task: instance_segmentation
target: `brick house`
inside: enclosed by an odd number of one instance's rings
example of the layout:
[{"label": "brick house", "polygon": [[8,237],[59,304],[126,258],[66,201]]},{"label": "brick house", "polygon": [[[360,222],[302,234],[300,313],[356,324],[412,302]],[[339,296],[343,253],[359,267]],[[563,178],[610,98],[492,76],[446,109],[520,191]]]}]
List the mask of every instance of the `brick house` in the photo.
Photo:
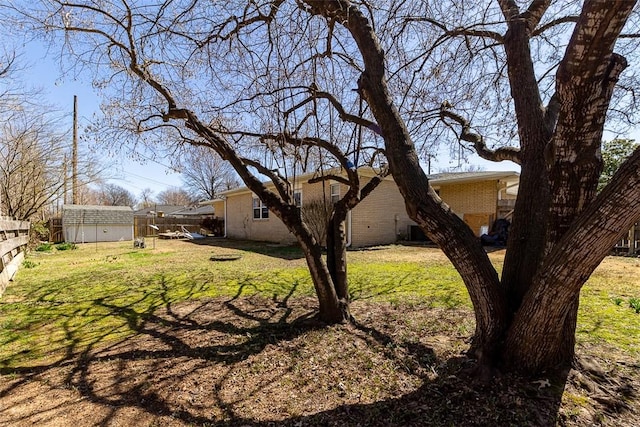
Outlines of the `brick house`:
[{"label": "brick house", "polygon": [[[478,236],[487,230],[495,219],[507,216],[513,207],[517,190],[519,174],[515,172],[484,172],[443,173],[430,176],[432,186],[455,213],[465,220]],[[349,214],[347,221],[347,243],[354,247],[361,247],[393,243],[400,240],[420,240],[425,238],[415,224],[407,215],[403,199],[392,178],[388,177]],[[295,239],[280,220],[245,186],[222,193],[222,197],[206,203],[213,205],[217,216],[225,218],[225,236],[231,238],[282,243],[294,243]],[[308,180],[314,175],[309,174],[298,177],[294,185],[295,200],[302,207],[314,200],[334,200],[344,195],[347,189],[345,185],[331,181],[309,184]],[[372,176],[372,171],[363,168],[358,171],[363,177]]]}]

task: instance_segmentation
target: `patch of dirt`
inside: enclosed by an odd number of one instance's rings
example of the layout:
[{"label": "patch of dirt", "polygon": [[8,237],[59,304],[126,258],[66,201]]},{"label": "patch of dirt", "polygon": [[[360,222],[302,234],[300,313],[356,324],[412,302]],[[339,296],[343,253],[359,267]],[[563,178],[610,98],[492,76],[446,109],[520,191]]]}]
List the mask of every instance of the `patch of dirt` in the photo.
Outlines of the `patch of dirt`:
[{"label": "patch of dirt", "polygon": [[[509,376],[494,378],[489,384],[470,381],[463,372],[474,364],[462,355],[468,344],[468,336],[458,334],[460,324],[473,322],[468,311],[436,309],[418,305],[395,305],[357,301],[352,308],[356,324],[324,328],[313,322],[315,299],[277,301],[254,297],[187,302],[129,320],[139,333],[124,341],[59,358],[52,357],[45,366],[3,368],[0,386],[0,425],[23,426],[198,426],[221,425],[246,426],[321,426],[456,425],[581,426],[585,425],[636,426],[640,400],[634,384],[640,384],[640,365],[622,355],[609,352],[606,359],[597,354],[598,349],[579,348],[581,357],[564,382],[550,378],[526,379]],[[131,312],[113,315],[132,316]]]}]

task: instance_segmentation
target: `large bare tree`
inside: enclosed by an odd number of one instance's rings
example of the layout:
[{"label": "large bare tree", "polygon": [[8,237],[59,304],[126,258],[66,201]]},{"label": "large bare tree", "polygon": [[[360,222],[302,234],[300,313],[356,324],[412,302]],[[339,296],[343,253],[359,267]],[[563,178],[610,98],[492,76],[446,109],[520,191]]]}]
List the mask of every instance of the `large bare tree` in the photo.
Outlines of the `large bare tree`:
[{"label": "large bare tree", "polygon": [[[460,139],[472,143],[479,155],[492,160],[510,159],[522,166],[519,191],[501,279],[470,231],[439,199],[421,168],[416,147],[389,82],[390,64],[395,64],[382,47],[395,42],[379,38],[375,18],[379,12],[347,1],[304,1],[309,13],[326,19],[329,26],[338,23],[348,31],[358,47],[363,69],[357,85],[382,130],[392,173],[405,199],[408,212],[427,234],[440,245],[460,273],[470,293],[476,315],[476,328],[471,353],[484,365],[535,372],[569,365],[574,354],[576,318],[580,289],[620,235],[640,218],[640,149],[630,156],[607,186],[596,198],[596,189],[602,165],[600,150],[603,130],[613,92],[627,65],[626,59],[613,51],[633,10],[635,2],[587,1],[581,6],[568,2],[532,1],[524,8],[521,2],[504,0],[478,6],[484,13],[449,26],[442,20],[434,19],[428,9],[401,16],[407,27],[420,22],[434,26],[443,34],[426,48],[427,54],[435,45],[450,42],[451,58],[461,51],[481,55],[474,79],[458,79],[474,87],[487,73],[497,87],[506,88],[507,111],[519,145],[491,149],[482,133],[474,129],[470,118],[455,110],[456,101],[442,100],[439,116],[458,130]],[[550,68],[539,59],[546,53],[535,49],[536,40],[561,27],[566,30],[556,37],[559,49],[546,52],[554,63]],[[427,57],[419,53],[414,58],[435,80],[443,70],[431,68]],[[464,9],[454,2],[444,5],[450,17],[464,16]],[[495,115],[490,103],[501,99],[474,99]]]},{"label": "large bare tree", "polygon": [[[70,168],[72,148],[70,132],[71,126],[65,120],[65,113],[42,101],[43,90],[21,80],[22,71],[27,65],[23,64],[20,56],[12,52],[0,56],[0,109],[3,119],[0,125],[0,214],[24,220],[48,219],[50,215],[55,214],[55,208],[64,203],[71,186]],[[100,159],[85,144],[81,144],[78,154],[77,178],[79,185],[77,190],[84,195],[91,192],[89,185],[99,181],[110,163]]]},{"label": "large bare tree", "polygon": [[[54,5],[40,20],[48,30],[61,29],[69,35],[67,47],[83,62],[112,70],[104,84],[117,84],[126,100],[114,118],[131,118],[132,130],[147,131],[171,125],[184,141],[209,147],[232,165],[241,178],[295,234],[306,255],[325,319],[342,319],[346,267],[342,258],[329,256],[330,266],[321,263],[316,240],[295,210],[290,182],[300,171],[333,163],[347,171],[349,191],[335,207],[329,236],[340,236],[346,213],[375,185],[375,181],[361,188],[355,167],[375,158],[381,135],[389,168],[404,197],[408,213],[451,259],[468,289],[476,315],[476,329],[470,353],[485,367],[538,371],[569,365],[574,352],[576,316],[580,289],[621,233],[640,218],[640,150],[633,153],[599,195],[596,190],[601,167],[600,146],[606,117],[635,121],[634,98],[616,90],[632,86],[618,84],[628,63],[620,53],[613,53],[616,45],[631,61],[636,39],[622,34],[636,1],[558,1],[410,2],[406,1],[352,2],[345,0],[275,0],[270,2],[234,1],[215,3],[165,1],[160,9],[121,2],[48,2]],[[501,277],[469,228],[437,197],[420,165],[420,157],[428,155],[434,143],[454,132],[458,143],[490,160],[511,160],[521,165],[521,184]],[[277,190],[271,191],[253,172],[269,177]],[[36,7],[26,13],[38,15]]]},{"label": "large bare tree", "polygon": [[157,202],[161,204],[181,206],[190,206],[195,202],[187,191],[183,189],[173,188],[169,188],[158,193],[156,197]]},{"label": "large bare tree", "polygon": [[[111,96],[110,108],[99,134],[112,146],[114,140],[129,144],[148,143],[157,152],[163,148],[162,141],[176,141],[206,148],[229,163],[243,182],[286,226],[302,247],[319,301],[319,317],[326,322],[341,322],[350,318],[346,257],[345,225],[347,214],[380,183],[387,169],[380,167],[380,175],[361,183],[358,166],[382,166],[376,127],[371,121],[349,113],[343,103],[356,99],[348,89],[346,98],[335,97],[328,89],[342,84],[324,62],[331,38],[323,22],[307,23],[289,18],[282,8],[286,5],[290,12],[309,16],[294,3],[215,2],[167,1],[152,5],[145,2],[111,1],[52,1],[33,3],[11,2],[14,9],[21,12],[21,19],[36,23],[35,29],[63,39],[65,50],[78,69],[87,66],[95,71],[95,85],[104,88]],[[348,188],[333,206],[326,237],[328,249],[325,261],[321,246],[301,216],[295,195],[296,178],[305,173],[315,173],[314,181],[335,180]],[[173,143],[165,147],[172,156],[179,151]],[[311,35],[308,41],[298,38],[301,31]]]},{"label": "large bare tree", "polygon": [[53,125],[44,114],[40,113],[31,118],[26,111],[15,111],[8,115],[4,115],[7,119],[0,128],[0,198],[3,215],[23,220],[27,220],[38,214],[54,200],[64,185],[65,179],[63,163],[64,155],[64,136],[56,132]]},{"label": "large bare tree", "polygon": [[101,184],[96,191],[97,204],[107,206],[128,206],[132,207],[137,203],[135,196],[130,191],[123,187],[110,183]]}]

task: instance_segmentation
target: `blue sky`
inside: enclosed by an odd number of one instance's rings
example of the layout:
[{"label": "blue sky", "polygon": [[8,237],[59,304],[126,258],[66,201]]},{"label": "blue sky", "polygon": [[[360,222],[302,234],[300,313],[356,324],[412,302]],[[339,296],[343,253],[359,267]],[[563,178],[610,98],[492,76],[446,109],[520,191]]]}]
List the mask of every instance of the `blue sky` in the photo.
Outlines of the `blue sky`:
[{"label": "blue sky", "polygon": [[[39,44],[33,42],[25,46],[23,52],[18,52],[20,56],[19,60],[25,68],[20,77],[28,85],[42,90],[47,102],[56,106],[64,117],[63,123],[72,129],[73,121],[73,99],[75,94],[78,98],[78,112],[79,136],[83,135],[83,128],[89,125],[95,116],[100,114],[100,99],[92,87],[89,75],[80,76],[75,80],[71,77],[61,78],[58,64],[52,53],[46,57],[46,50]],[[181,175],[174,172],[164,166],[162,160],[158,162],[146,162],[144,166],[125,158],[112,160],[114,167],[109,173],[113,178],[108,181],[126,188],[137,197],[144,188],[151,188],[155,194],[168,188],[180,187],[182,183]],[[80,144],[88,144],[87,141],[80,140]]]},{"label": "blue sky", "polygon": [[[72,128],[73,96],[77,94],[78,100],[79,135],[83,135],[82,128],[88,126],[96,115],[100,115],[100,98],[91,86],[91,76],[83,75],[76,77],[61,77],[59,66],[53,52],[50,52],[48,56],[44,47],[36,42],[31,42],[21,53],[21,62],[27,66],[22,76],[26,83],[43,90],[48,102],[57,106],[65,117],[64,124]],[[182,183],[181,175],[172,171],[162,159],[147,162],[143,165],[125,158],[113,159],[114,167],[109,174],[113,177],[109,181],[126,188],[138,197],[143,189],[150,188],[155,194],[166,189],[180,187]],[[480,166],[485,170],[519,170],[518,166],[510,162],[492,163],[474,156],[470,158],[469,165]],[[438,172],[457,165],[457,161],[452,161],[449,156],[447,147],[442,147],[437,160],[432,165],[432,172]],[[86,144],[86,140],[80,142]]]}]

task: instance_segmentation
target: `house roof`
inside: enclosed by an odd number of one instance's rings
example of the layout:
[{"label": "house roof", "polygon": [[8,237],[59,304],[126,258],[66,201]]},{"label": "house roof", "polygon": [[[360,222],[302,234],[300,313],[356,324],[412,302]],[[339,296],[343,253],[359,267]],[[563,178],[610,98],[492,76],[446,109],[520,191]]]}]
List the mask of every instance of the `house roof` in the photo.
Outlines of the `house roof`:
[{"label": "house roof", "polygon": [[142,216],[151,215],[155,212],[162,212],[166,215],[170,215],[174,212],[179,211],[185,209],[185,206],[181,205],[155,205],[137,210],[133,212],[135,216]]},{"label": "house roof", "polygon": [[133,211],[131,207],[127,206],[111,206],[89,205],[63,205],[62,222],[66,225],[82,223],[83,224],[124,224],[129,225],[133,224]]},{"label": "house roof", "polygon": [[471,182],[494,180],[505,180],[511,177],[515,182],[519,177],[519,173],[512,171],[476,171],[472,172],[453,172],[433,174],[428,176],[432,185],[438,185]]},{"label": "house roof", "polygon": [[180,210],[172,212],[170,215],[173,216],[193,216],[210,215],[214,215],[214,207],[210,204],[202,204],[198,206],[194,206],[186,207]]},{"label": "house roof", "polygon": [[[496,180],[511,180],[516,181],[519,177],[519,173],[514,171],[476,171],[472,172],[452,172],[433,174],[428,176],[429,180],[432,185],[437,186],[448,184]],[[246,187],[240,187],[235,189],[230,190],[220,193],[223,198],[233,195],[252,192]],[[302,182],[318,175],[315,173],[308,173],[296,176],[296,182]],[[368,167],[358,169],[359,173],[366,176],[374,176],[375,171]],[[223,200],[222,198],[209,201],[201,202],[203,204],[211,204],[216,201]],[[326,171],[340,174],[341,170]],[[393,179],[390,175],[384,179]],[[274,185],[270,182],[267,182],[267,185]]]}]

